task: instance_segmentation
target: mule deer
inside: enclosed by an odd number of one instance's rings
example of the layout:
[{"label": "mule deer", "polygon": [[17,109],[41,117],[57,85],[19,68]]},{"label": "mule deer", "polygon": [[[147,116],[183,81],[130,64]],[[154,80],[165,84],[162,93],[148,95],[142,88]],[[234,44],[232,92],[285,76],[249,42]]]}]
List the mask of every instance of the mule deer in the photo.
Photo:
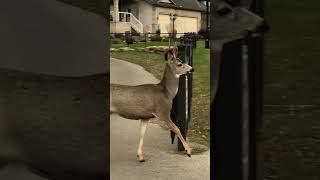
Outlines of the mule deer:
[{"label": "mule deer", "polygon": [[110,91],[110,112],[119,114],[121,116],[128,119],[141,120],[140,133],[140,139],[137,154],[138,159],[140,162],[144,162],[143,147],[144,137],[149,119],[156,117],[165,122],[171,131],[175,132],[182,143],[188,156],[191,157],[191,153],[189,145],[181,134],[179,129],[171,120],[170,114],[172,107],[172,101],[176,95],[178,90],[180,74],[181,75],[192,72],[193,68],[190,66],[181,62],[176,53],[175,49],[167,51],[167,61],[162,80],[157,84],[145,84],[136,86],[132,86],[111,84]]},{"label": "mule deer", "polygon": [[220,0],[214,0],[211,7],[211,27],[213,27],[210,33],[211,55],[211,80],[210,84],[211,92],[211,104],[212,104],[218,88],[220,69],[221,55],[224,44],[232,41],[258,36],[263,33],[267,31],[269,28],[265,21],[265,20],[246,9],[241,7],[234,7],[224,1]]}]

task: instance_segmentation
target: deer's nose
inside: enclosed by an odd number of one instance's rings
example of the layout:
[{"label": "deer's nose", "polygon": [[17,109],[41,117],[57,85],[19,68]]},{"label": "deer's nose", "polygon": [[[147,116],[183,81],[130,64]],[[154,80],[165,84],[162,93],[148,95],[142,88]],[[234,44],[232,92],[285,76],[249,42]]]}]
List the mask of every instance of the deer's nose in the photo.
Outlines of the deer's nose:
[{"label": "deer's nose", "polygon": [[188,72],[194,72],[194,68],[190,68],[192,69]]}]

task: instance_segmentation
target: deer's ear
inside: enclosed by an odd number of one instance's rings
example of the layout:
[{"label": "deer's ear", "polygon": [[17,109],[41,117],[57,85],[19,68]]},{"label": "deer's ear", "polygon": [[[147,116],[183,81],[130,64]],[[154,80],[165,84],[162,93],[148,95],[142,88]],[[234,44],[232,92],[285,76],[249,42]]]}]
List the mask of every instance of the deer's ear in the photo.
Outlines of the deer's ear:
[{"label": "deer's ear", "polygon": [[168,61],[168,57],[169,59],[168,55],[169,57],[168,52],[169,51],[165,52],[164,57],[165,60]]},{"label": "deer's ear", "polygon": [[169,50],[170,51],[166,51],[165,56],[165,60],[171,62],[172,62],[174,58],[173,59],[173,55],[171,51]]}]

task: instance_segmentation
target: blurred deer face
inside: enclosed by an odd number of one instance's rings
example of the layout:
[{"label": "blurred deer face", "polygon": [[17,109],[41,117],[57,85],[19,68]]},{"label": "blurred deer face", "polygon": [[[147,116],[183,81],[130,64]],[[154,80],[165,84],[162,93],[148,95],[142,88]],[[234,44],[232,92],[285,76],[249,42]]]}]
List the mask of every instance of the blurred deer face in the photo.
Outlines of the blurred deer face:
[{"label": "blurred deer face", "polygon": [[182,62],[177,56],[177,54],[175,50],[169,50],[166,55],[166,58],[168,62],[167,65],[170,69],[173,74],[178,78],[182,75],[193,72],[193,68],[187,64],[183,63]]},{"label": "blurred deer face", "polygon": [[213,34],[212,32],[212,40],[217,41],[221,41],[224,43],[244,38],[249,37],[255,36],[262,33],[266,32],[269,28],[268,26],[262,18],[258,16],[244,8],[238,7],[233,7],[227,3],[221,0],[214,0],[211,9],[212,14],[211,21]]}]

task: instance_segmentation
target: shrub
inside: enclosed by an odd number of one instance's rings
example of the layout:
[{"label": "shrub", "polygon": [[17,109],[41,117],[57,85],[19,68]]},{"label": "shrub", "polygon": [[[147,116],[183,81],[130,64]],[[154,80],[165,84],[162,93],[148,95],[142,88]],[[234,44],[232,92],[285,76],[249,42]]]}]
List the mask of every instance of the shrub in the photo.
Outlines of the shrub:
[{"label": "shrub", "polygon": [[132,30],[132,34],[131,32],[132,36],[140,36],[140,33],[133,31]]},{"label": "shrub", "polygon": [[153,35],[155,36],[151,36],[150,40],[153,41],[161,41],[162,39],[160,35]]},{"label": "shrub", "polygon": [[131,36],[131,31],[125,31],[125,36]]},{"label": "shrub", "polygon": [[129,45],[134,43],[135,41],[131,36],[127,36],[126,39],[126,43]]},{"label": "shrub", "polygon": [[159,30],[161,29],[157,29],[156,32],[156,34],[160,36],[161,31]]},{"label": "shrub", "polygon": [[115,38],[120,38],[124,36],[123,33],[116,33],[114,34]]}]

